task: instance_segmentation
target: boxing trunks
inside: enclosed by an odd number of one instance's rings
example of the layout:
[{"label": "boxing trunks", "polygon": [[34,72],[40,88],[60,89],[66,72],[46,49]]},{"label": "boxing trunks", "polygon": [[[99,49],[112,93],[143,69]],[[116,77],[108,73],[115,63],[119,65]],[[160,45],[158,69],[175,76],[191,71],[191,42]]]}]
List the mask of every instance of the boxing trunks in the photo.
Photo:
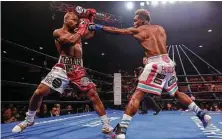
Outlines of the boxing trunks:
[{"label": "boxing trunks", "polygon": [[95,88],[96,85],[86,76],[86,71],[84,67],[82,66],[83,64],[82,59],[80,59],[72,57],[64,56],[60,56],[59,60],[58,62],[41,82],[42,83],[59,92],[63,94],[64,90],[70,82],[74,84],[82,91],[87,91],[91,89],[91,88]]},{"label": "boxing trunks", "polygon": [[137,90],[140,90],[144,92],[159,95],[161,95],[163,88],[164,88],[172,97],[177,90],[178,90],[176,73],[175,70],[175,63],[169,58],[168,54],[164,54],[164,55],[153,56],[153,57],[148,58],[148,63],[145,67],[142,73],[139,78],[139,82],[137,86]]}]

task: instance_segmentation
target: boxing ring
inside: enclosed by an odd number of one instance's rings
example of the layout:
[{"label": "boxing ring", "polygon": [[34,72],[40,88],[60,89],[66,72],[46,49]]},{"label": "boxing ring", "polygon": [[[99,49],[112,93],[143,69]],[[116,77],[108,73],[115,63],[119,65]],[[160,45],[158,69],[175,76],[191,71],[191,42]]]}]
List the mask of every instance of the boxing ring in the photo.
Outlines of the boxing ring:
[{"label": "boxing ring", "polygon": [[[200,121],[190,112],[168,111],[162,111],[159,115],[155,116],[149,115],[142,115],[136,114],[131,123],[127,133],[127,139],[144,139],[148,138],[157,139],[206,139],[211,139],[222,138],[222,112],[209,112],[213,119],[212,123],[207,129],[203,129]],[[40,138],[49,139],[53,138],[60,139],[97,139],[110,138],[104,136],[101,132],[101,128],[102,126],[99,118],[95,112],[88,112],[86,113],[69,115],[56,117],[44,118],[36,119],[35,126],[27,128],[24,132],[17,134],[12,133],[11,130],[18,122],[7,124],[2,124],[1,135],[3,139],[35,139]],[[123,111],[117,110],[106,110],[109,116],[111,121],[111,125],[114,126],[119,122],[122,116]]]},{"label": "boxing ring", "polygon": [[[127,134],[127,139],[143,139],[147,138],[158,139],[193,139],[222,138],[222,112],[209,112],[213,119],[211,124],[207,129],[203,129],[202,125],[192,112],[180,111],[162,111],[159,115],[155,116],[151,114],[143,115],[136,114],[129,127]],[[104,136],[101,132],[102,125],[98,116],[95,112],[77,112],[77,114],[66,115],[62,116],[45,118],[39,118],[35,120],[35,125],[27,128],[24,132],[17,134],[11,132],[12,128],[19,122],[15,122],[7,124],[1,124],[1,137],[5,139],[33,139],[42,138],[47,139],[51,138],[64,139],[86,139],[113,138],[110,136]],[[183,67],[184,75],[178,75],[178,78],[185,77],[185,82],[178,82],[179,85],[187,85],[188,89],[188,94],[198,94],[209,93],[214,94],[214,99],[196,99],[197,102],[205,101],[216,102],[222,102],[222,100],[216,96],[220,93],[220,91],[210,92],[193,92],[189,89],[191,84],[204,84],[209,83],[220,84],[220,81],[212,81],[192,82],[188,81],[187,77],[200,77],[203,79],[204,76],[221,76],[221,74],[218,70],[218,74],[207,74],[187,75]],[[120,121],[123,113],[123,109],[120,110],[120,106],[113,105],[114,100],[103,100],[102,95],[113,95],[113,91],[106,92],[98,91],[98,93],[107,109],[108,116],[111,121],[111,125],[114,126]],[[26,67],[34,67],[41,70],[45,70],[48,72],[50,69],[48,64],[47,66],[47,60],[43,61],[45,65],[40,66],[6,57],[2,57],[3,61],[11,64],[20,65]],[[57,58],[21,45],[7,40],[2,39],[2,42],[14,48],[24,49],[25,51],[35,53],[42,56],[46,59],[51,59],[56,62]],[[112,87],[113,86],[114,76],[105,74],[91,69],[86,68],[87,71],[94,75],[98,74],[105,77],[102,79],[92,79],[93,81],[102,83]],[[18,82],[10,80],[1,80],[3,85],[17,86],[31,88],[36,88],[38,84],[34,84],[26,82]],[[77,104],[90,104],[90,100],[82,101],[67,101],[45,100],[43,102],[47,104],[53,104],[57,103],[64,104],[68,103]],[[2,101],[1,104],[28,104],[28,101]],[[122,76],[121,79],[134,78],[136,77]],[[162,99],[158,101],[175,101],[172,99]],[[127,103],[128,100],[123,99],[120,101]],[[162,96],[167,94],[165,91]],[[169,52],[171,47],[169,46],[168,51]],[[113,106],[107,105],[108,103]]]}]

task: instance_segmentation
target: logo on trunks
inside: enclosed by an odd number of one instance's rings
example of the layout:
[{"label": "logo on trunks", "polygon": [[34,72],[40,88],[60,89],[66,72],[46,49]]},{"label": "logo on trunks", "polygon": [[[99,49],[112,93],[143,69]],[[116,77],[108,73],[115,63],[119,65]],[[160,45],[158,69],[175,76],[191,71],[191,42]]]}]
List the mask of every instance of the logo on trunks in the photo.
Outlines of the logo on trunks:
[{"label": "logo on trunks", "polygon": [[79,65],[81,66],[82,59],[74,58],[75,57],[70,57],[62,56],[59,61],[61,63],[66,64]]},{"label": "logo on trunks", "polygon": [[173,85],[176,81],[176,77],[174,76],[172,76],[168,82],[168,86],[169,86]]},{"label": "logo on trunks", "polygon": [[90,82],[89,78],[85,77],[83,77],[83,79],[82,77],[80,81],[83,86],[88,86]]},{"label": "logo on trunks", "polygon": [[154,83],[161,85],[162,83],[163,82],[159,79],[155,78],[154,81]]},{"label": "logo on trunks", "polygon": [[57,78],[55,78],[52,82],[52,86],[55,88],[59,88],[62,84],[62,83],[61,79]]}]

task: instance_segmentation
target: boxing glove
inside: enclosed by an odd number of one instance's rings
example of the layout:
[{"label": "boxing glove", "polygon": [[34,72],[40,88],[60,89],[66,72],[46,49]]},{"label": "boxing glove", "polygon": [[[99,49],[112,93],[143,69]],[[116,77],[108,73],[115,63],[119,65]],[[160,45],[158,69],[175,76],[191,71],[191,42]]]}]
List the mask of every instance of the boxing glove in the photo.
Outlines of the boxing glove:
[{"label": "boxing glove", "polygon": [[103,27],[103,25],[97,24],[89,24],[88,26],[88,30],[91,31],[101,30]]},{"label": "boxing glove", "polygon": [[[75,10],[77,14],[80,18],[87,18],[91,20],[94,18],[91,17],[95,17],[96,13],[96,10],[94,9],[86,9],[80,6],[77,6],[75,9]],[[91,22],[93,21],[89,21]]]},{"label": "boxing glove", "polygon": [[77,33],[78,33],[82,36],[86,33],[88,25],[89,25],[89,19],[83,18],[81,20],[80,18],[80,23],[79,24]]}]

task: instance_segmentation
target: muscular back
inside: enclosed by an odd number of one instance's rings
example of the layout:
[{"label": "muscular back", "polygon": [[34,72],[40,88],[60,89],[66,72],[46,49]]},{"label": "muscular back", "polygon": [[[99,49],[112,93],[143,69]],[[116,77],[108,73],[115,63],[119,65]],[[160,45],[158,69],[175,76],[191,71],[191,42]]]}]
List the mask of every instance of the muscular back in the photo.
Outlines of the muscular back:
[{"label": "muscular back", "polygon": [[162,26],[156,25],[143,25],[137,28],[139,32],[133,35],[140,43],[145,52],[145,54],[148,58],[149,57],[162,54],[167,54],[166,41],[166,35],[165,31]]}]

